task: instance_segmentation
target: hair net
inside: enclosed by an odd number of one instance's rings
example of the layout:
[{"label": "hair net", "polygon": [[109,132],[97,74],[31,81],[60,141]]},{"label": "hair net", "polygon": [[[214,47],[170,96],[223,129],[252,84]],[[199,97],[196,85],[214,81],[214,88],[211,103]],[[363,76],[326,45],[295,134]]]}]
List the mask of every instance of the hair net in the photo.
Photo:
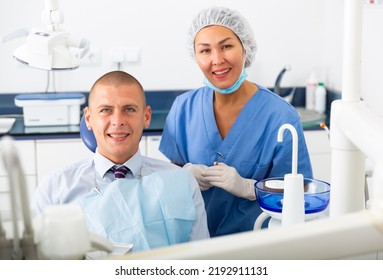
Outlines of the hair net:
[{"label": "hair net", "polygon": [[202,10],[194,19],[190,28],[188,35],[187,42],[187,46],[189,50],[192,57],[195,58],[194,40],[197,33],[203,28],[207,26],[214,25],[219,25],[230,29],[237,35],[241,42],[246,52],[245,67],[249,67],[252,63],[254,61],[256,49],[256,45],[253,32],[249,24],[245,18],[236,11],[228,8],[222,7],[213,7],[206,9]]}]

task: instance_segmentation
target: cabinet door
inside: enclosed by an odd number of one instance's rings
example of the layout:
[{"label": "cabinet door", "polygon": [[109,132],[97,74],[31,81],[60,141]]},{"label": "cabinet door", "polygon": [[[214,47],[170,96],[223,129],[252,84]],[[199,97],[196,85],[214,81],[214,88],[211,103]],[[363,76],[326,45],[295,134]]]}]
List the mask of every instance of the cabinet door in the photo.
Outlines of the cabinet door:
[{"label": "cabinet door", "polygon": [[[36,162],[35,145],[35,141],[33,140],[19,140],[14,142],[18,156],[19,156],[20,161],[23,172],[27,175],[36,175]],[[9,172],[5,169],[2,158],[1,157],[0,164],[0,176],[7,176]],[[2,149],[0,144],[0,155],[1,153],[1,149]]]},{"label": "cabinet door", "polygon": [[147,152],[147,136],[142,136],[139,146],[140,152],[142,156],[146,156]]},{"label": "cabinet door", "polygon": [[170,162],[168,158],[163,155],[159,150],[159,145],[161,140],[161,136],[160,135],[157,135],[153,136],[147,136],[147,156],[150,157]]},{"label": "cabinet door", "polygon": [[84,144],[80,138],[76,138],[72,139],[64,139],[42,140],[36,140],[37,173],[37,178],[38,182],[47,174],[57,169],[79,160],[85,159],[93,154]]},{"label": "cabinet door", "polygon": [[331,153],[330,142],[326,131],[322,130],[316,130],[314,131],[305,131],[304,133],[312,165],[313,170],[314,178],[328,182],[330,182],[331,178]]}]

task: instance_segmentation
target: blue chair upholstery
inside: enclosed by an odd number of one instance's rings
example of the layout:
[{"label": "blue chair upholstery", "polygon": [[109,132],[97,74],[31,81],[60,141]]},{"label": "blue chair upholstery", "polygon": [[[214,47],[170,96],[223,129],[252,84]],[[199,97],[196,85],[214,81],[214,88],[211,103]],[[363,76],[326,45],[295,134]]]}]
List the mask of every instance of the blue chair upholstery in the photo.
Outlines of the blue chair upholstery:
[{"label": "blue chair upholstery", "polygon": [[84,115],[81,117],[80,126],[80,135],[82,140],[88,149],[89,149],[93,152],[95,152],[97,145],[97,143],[94,135],[92,130],[88,130],[85,120]]}]

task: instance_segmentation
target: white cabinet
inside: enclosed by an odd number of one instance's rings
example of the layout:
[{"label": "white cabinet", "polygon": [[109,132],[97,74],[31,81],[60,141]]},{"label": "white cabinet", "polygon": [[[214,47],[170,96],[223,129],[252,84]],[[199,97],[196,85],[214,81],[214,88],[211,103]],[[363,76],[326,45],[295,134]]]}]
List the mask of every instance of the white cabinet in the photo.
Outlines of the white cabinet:
[{"label": "white cabinet", "polygon": [[[35,145],[35,141],[33,140],[21,140],[19,141],[15,141],[15,146],[17,150],[18,156],[19,156],[22,168],[25,174],[30,175],[35,175],[36,173],[36,162]],[[0,164],[0,176],[5,176],[7,175],[7,171],[3,165],[3,161],[1,159]],[[1,147],[0,150],[1,152]]]},{"label": "white cabinet", "polygon": [[147,152],[147,138],[146,136],[142,136],[139,147],[141,155],[145,156]]},{"label": "white cabinet", "polygon": [[153,136],[147,136],[147,146],[146,152],[147,150],[147,156],[150,157],[163,160],[169,162],[171,161],[166,157],[159,151],[159,147],[161,139],[161,135],[155,135]]},{"label": "white cabinet", "polygon": [[304,133],[312,165],[314,178],[322,180],[330,183],[331,177],[331,153],[330,142],[326,131],[322,130],[315,130],[311,131],[305,131]]},{"label": "white cabinet", "polygon": [[37,173],[37,180],[39,181],[47,174],[57,169],[65,166],[73,162],[87,158],[93,154],[85,145],[80,138],[74,138],[72,139],[62,139],[40,140],[36,140]]}]

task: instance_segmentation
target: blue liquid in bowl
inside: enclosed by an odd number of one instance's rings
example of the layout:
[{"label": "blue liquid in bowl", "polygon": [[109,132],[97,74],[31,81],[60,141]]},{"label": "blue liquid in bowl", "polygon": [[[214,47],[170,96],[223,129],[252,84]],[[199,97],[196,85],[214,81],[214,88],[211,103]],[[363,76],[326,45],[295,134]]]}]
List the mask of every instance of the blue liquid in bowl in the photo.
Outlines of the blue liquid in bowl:
[{"label": "blue liquid in bowl", "polygon": [[[321,198],[320,195],[316,196],[317,195],[306,195],[304,196],[305,208],[305,214],[308,214],[320,212],[326,209],[328,205],[329,200],[325,198]],[[260,206],[265,209],[274,212],[282,213],[282,210],[283,194],[269,194],[264,196],[263,197],[259,202]]]},{"label": "blue liquid in bowl", "polygon": [[[318,180],[304,178],[305,191],[304,195],[305,209],[305,214],[309,214],[316,213],[324,211],[327,207],[329,203],[330,197],[330,185],[326,182]],[[277,213],[282,213],[283,199],[283,189],[271,189],[265,185],[269,181],[282,181],[283,183],[283,178],[270,178],[268,179],[260,180],[255,184],[255,188],[257,199],[259,203],[260,207],[266,210]]]}]

